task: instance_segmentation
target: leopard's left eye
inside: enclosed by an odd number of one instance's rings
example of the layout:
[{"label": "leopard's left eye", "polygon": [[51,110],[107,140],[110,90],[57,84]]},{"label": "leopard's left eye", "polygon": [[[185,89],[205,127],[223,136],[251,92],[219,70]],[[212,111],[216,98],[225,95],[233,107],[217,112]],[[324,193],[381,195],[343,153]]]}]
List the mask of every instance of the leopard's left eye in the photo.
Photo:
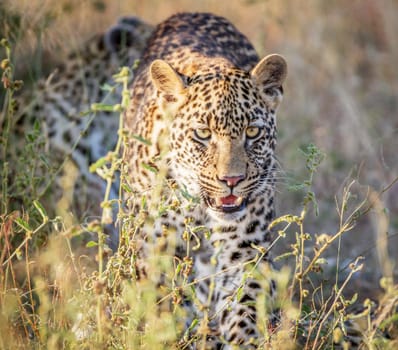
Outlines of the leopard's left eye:
[{"label": "leopard's left eye", "polygon": [[260,127],[254,126],[248,126],[246,130],[246,135],[249,139],[253,139],[258,137],[260,134],[262,130]]},{"label": "leopard's left eye", "polygon": [[199,128],[194,130],[194,134],[196,137],[198,139],[202,141],[206,141],[210,139],[211,137],[211,130],[208,128]]}]

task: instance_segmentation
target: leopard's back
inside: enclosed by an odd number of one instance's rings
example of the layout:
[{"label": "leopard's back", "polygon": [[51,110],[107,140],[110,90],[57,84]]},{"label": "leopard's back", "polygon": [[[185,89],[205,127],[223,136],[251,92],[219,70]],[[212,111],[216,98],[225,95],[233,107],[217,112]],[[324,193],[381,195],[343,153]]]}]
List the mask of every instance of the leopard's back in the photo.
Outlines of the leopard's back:
[{"label": "leopard's back", "polygon": [[156,31],[149,40],[145,51],[142,58],[142,67],[159,58],[166,60],[170,63],[183,74],[186,66],[191,65],[195,57],[205,57],[212,58],[222,57],[228,60],[235,66],[248,71],[258,62],[259,58],[254,48],[248,39],[241,33],[228,21],[225,18],[208,13],[181,13],[173,16],[158,26]]}]

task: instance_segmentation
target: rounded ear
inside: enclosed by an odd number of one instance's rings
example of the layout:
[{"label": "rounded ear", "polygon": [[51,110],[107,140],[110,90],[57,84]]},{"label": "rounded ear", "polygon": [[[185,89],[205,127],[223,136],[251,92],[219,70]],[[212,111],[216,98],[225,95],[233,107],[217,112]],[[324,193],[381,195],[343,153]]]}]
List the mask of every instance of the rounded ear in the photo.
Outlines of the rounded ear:
[{"label": "rounded ear", "polygon": [[183,92],[185,87],[183,82],[181,78],[178,74],[168,63],[163,60],[158,59],[153,61],[150,67],[150,73],[152,81],[157,90],[161,92],[167,103],[168,102],[177,102]]},{"label": "rounded ear", "polygon": [[267,56],[260,61],[253,69],[251,73],[252,78],[260,85],[267,89],[275,87],[281,87],[286,77],[287,73],[287,65],[285,59],[281,56],[277,54],[273,54]]},{"label": "rounded ear", "polygon": [[276,109],[281,101],[283,93],[282,85],[286,77],[287,73],[287,64],[284,58],[277,54],[273,54],[265,57],[252,69],[251,73],[251,77],[264,93],[269,104],[272,109]]}]

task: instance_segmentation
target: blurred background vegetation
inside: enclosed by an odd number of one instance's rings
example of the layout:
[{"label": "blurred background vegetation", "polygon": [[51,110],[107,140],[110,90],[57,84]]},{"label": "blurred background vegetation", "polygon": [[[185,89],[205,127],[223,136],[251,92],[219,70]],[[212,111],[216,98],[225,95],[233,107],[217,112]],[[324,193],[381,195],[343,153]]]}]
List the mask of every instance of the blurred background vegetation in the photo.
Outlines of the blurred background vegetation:
[{"label": "blurred background vegetation", "polygon": [[[398,60],[398,2],[394,0],[308,0],[304,1],[286,0],[232,0],[226,1],[198,0],[108,0],[3,0],[0,4],[0,37],[7,37],[13,47],[17,78],[25,81],[25,90],[37,79],[50,73],[65,57],[68,52],[96,33],[105,30],[122,15],[135,15],[152,24],[156,24],[175,12],[184,11],[206,11],[225,16],[250,38],[261,56],[274,52],[284,55],[288,63],[289,73],[285,88],[285,99],[278,113],[279,140],[277,154],[285,174],[279,185],[277,203],[279,216],[286,213],[299,214],[302,196],[294,185],[306,179],[305,159],[298,150],[312,142],[325,153],[325,157],[314,179],[314,190],[320,211],[306,218],[309,232],[334,233],[339,224],[336,202],[342,195],[344,188],[354,179],[355,183],[351,189],[354,206],[367,198],[374,198],[377,203],[369,214],[358,217],[358,225],[345,235],[339,245],[328,251],[331,272],[339,258],[341,269],[359,255],[365,256],[365,269],[356,276],[352,289],[363,291],[362,296],[376,296],[381,275],[397,278],[398,236],[398,185],[392,186],[380,197],[374,196],[391,184],[398,175],[398,71],[396,67]],[[289,240],[276,247],[276,251],[283,252]]]}]

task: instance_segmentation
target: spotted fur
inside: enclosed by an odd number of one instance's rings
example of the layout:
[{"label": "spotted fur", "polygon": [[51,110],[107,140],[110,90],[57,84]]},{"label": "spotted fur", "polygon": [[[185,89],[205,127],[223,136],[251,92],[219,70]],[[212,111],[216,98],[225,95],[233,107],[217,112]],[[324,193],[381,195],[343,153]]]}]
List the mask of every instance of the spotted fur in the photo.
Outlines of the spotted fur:
[{"label": "spotted fur", "polygon": [[[218,339],[207,347],[217,348],[224,344],[225,350],[233,345],[252,347],[259,339],[260,335],[256,325],[256,309],[254,305],[261,283],[252,278],[244,279],[245,264],[255,259],[263,248],[265,252],[271,241],[268,226],[274,215],[275,158],[276,131],[275,112],[282,98],[282,84],[286,75],[286,62],[280,55],[270,55],[260,60],[255,50],[246,37],[224,18],[204,13],[181,13],[173,16],[158,26],[149,41],[131,88],[131,104],[124,121],[129,134],[124,156],[126,180],[131,190],[125,195],[132,212],[147,210],[140,204],[144,195],[148,208],[159,199],[152,190],[159,179],[159,173],[165,171],[168,182],[181,190],[175,194],[181,204],[179,210],[166,212],[151,226],[144,226],[139,233],[144,242],[140,256],[144,262],[153,244],[163,235],[164,228],[176,235],[177,243],[175,249],[177,258],[183,259],[187,248],[182,236],[187,229],[187,218],[198,227],[205,226],[210,232],[209,238],[200,237],[200,247],[187,253],[193,261],[193,275],[196,280],[196,295],[200,303],[209,309],[212,328]],[[176,198],[164,187],[161,197],[170,204]],[[215,276],[215,288],[208,305],[211,276]],[[240,300],[236,299],[236,291],[244,280]],[[265,253],[261,264],[267,264],[271,258]],[[274,293],[275,285],[270,281],[270,296]]]},{"label": "spotted fur", "polygon": [[[96,35],[81,45],[80,49],[71,52],[63,63],[45,80],[41,80],[31,89],[24,89],[21,95],[17,97],[18,107],[16,119],[22,133],[31,129],[31,125],[36,121],[40,123],[46,142],[45,150],[48,154],[50,166],[55,170],[62,167],[62,171],[57,175],[56,184],[50,188],[55,193],[55,200],[60,201],[66,196],[70,196],[71,207],[67,208],[80,218],[98,216],[101,212],[100,204],[104,195],[105,183],[99,176],[89,171],[89,166],[112,149],[116,143],[119,120],[118,113],[101,111],[89,114],[92,103],[116,104],[121,102],[121,88],[118,87],[112,91],[101,89],[105,84],[114,85],[113,75],[123,66],[132,66],[141,55],[148,38],[154,28],[135,17],[124,17],[104,33]],[[72,188],[65,188],[62,178],[73,184]],[[16,138],[23,139],[24,137],[18,134]],[[62,163],[70,157],[71,161]],[[49,180],[45,174],[40,175]],[[115,244],[118,238],[113,238]]]}]

